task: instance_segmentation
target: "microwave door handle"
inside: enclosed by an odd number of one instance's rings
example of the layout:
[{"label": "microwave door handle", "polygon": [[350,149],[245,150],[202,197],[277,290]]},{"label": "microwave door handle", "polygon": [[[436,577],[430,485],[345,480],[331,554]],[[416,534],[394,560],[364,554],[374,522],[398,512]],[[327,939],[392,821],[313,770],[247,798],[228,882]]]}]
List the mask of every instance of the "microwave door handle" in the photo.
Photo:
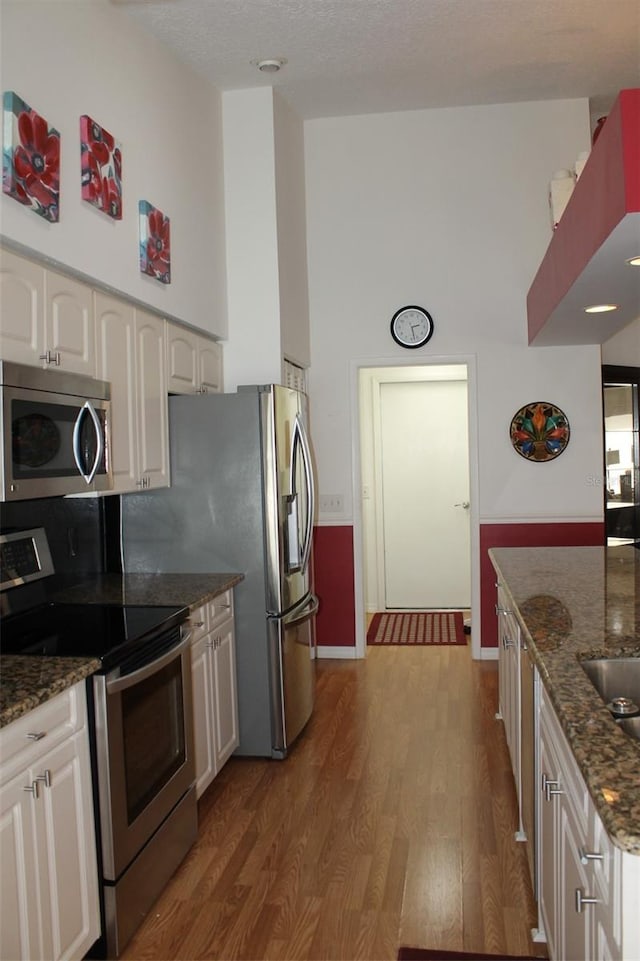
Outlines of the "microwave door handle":
[{"label": "microwave door handle", "polygon": [[[80,474],[88,485],[93,481],[103,456],[104,452],[104,443],[102,429],[100,420],[92,404],[87,400],[80,410],[74,426],[73,437],[73,452],[75,461]],[[93,465],[89,473],[85,473],[85,466],[82,455],[81,446],[81,427],[83,418],[87,412],[93,423],[97,441],[96,450],[96,454]]]},{"label": "microwave door handle", "polygon": [[303,457],[307,505],[306,527],[302,555],[302,571],[306,570],[309,562],[312,544],[313,520],[315,509],[315,492],[313,472],[310,448],[302,421],[299,414],[295,418],[294,431],[294,438],[297,437]]}]

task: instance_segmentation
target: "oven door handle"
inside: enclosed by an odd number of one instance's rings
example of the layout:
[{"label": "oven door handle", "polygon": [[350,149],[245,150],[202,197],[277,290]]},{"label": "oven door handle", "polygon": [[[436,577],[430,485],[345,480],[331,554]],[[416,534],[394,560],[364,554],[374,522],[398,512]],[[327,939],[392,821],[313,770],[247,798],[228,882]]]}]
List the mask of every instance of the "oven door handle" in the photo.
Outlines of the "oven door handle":
[{"label": "oven door handle", "polygon": [[122,677],[117,677],[106,681],[106,690],[109,695],[121,692],[143,681],[165,667],[183,653],[190,646],[192,631],[188,630],[184,634],[181,641],[159,658],[139,669]]}]

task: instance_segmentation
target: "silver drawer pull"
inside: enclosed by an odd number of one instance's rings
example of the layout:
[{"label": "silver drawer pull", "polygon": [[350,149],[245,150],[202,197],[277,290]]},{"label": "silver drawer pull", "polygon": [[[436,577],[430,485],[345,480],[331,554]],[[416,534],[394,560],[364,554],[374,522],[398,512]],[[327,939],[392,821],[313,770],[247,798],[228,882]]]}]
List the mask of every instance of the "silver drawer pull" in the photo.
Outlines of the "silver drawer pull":
[{"label": "silver drawer pull", "polygon": [[589,861],[604,861],[604,854],[597,852],[590,852],[585,849],[584,846],[580,846],[578,850],[578,854],[581,862],[584,865],[588,864]]},{"label": "silver drawer pull", "polygon": [[26,738],[34,741],[38,741],[46,737],[46,732],[34,732],[32,733],[27,733]]},{"label": "silver drawer pull", "polygon": [[575,909],[577,913],[583,913],[583,906],[589,904],[596,904],[600,903],[600,899],[589,897],[585,897],[581,888],[576,888],[575,893]]},{"label": "silver drawer pull", "polygon": [[51,787],[51,773],[49,769],[46,769],[42,775],[36,776],[35,782],[43,782],[47,788]]},{"label": "silver drawer pull", "polygon": [[35,779],[30,786],[25,786],[23,789],[24,792],[31,793],[34,799],[38,799],[39,795],[39,791],[38,784]]},{"label": "silver drawer pull", "polygon": [[200,628],[204,627],[204,621],[199,620],[201,621],[190,621],[191,625],[195,628]]}]

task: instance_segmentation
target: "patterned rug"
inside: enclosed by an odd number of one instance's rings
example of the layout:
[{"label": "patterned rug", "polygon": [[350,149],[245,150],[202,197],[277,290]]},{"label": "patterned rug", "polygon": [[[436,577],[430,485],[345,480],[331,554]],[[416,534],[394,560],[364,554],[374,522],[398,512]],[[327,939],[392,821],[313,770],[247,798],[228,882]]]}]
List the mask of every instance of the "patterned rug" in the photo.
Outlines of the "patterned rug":
[{"label": "patterned rug", "polygon": [[427,645],[467,645],[467,640],[464,630],[464,620],[462,611],[450,612],[426,612],[378,613],[374,615],[367,633],[367,645],[395,645],[404,646]]}]

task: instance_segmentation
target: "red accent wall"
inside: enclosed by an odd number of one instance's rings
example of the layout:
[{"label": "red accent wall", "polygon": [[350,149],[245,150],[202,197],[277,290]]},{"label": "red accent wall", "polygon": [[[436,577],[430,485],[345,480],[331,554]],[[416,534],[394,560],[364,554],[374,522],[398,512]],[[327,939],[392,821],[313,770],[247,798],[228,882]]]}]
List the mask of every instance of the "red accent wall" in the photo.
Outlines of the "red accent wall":
[{"label": "red accent wall", "polygon": [[483,649],[497,646],[498,625],[495,611],[496,591],[495,586],[496,574],[488,554],[489,549],[495,547],[546,547],[569,546],[602,546],[605,542],[605,531],[604,522],[580,523],[563,523],[548,523],[484,524],[480,526],[481,631]]},{"label": "red accent wall", "polygon": [[[354,558],[353,541],[353,530],[351,526],[322,526],[314,529],[314,575],[315,591],[321,602],[316,624],[316,638],[318,646],[355,646]],[[599,546],[605,543],[605,522],[546,523],[484,524],[480,526],[480,576],[482,648],[497,647],[497,619],[495,613],[495,573],[487,551],[493,547]]]},{"label": "red accent wall", "polygon": [[316,642],[318,646],[355,646],[354,554],[352,526],[323,526],[314,528],[313,560],[315,592],[319,599],[320,605],[316,621]]}]

